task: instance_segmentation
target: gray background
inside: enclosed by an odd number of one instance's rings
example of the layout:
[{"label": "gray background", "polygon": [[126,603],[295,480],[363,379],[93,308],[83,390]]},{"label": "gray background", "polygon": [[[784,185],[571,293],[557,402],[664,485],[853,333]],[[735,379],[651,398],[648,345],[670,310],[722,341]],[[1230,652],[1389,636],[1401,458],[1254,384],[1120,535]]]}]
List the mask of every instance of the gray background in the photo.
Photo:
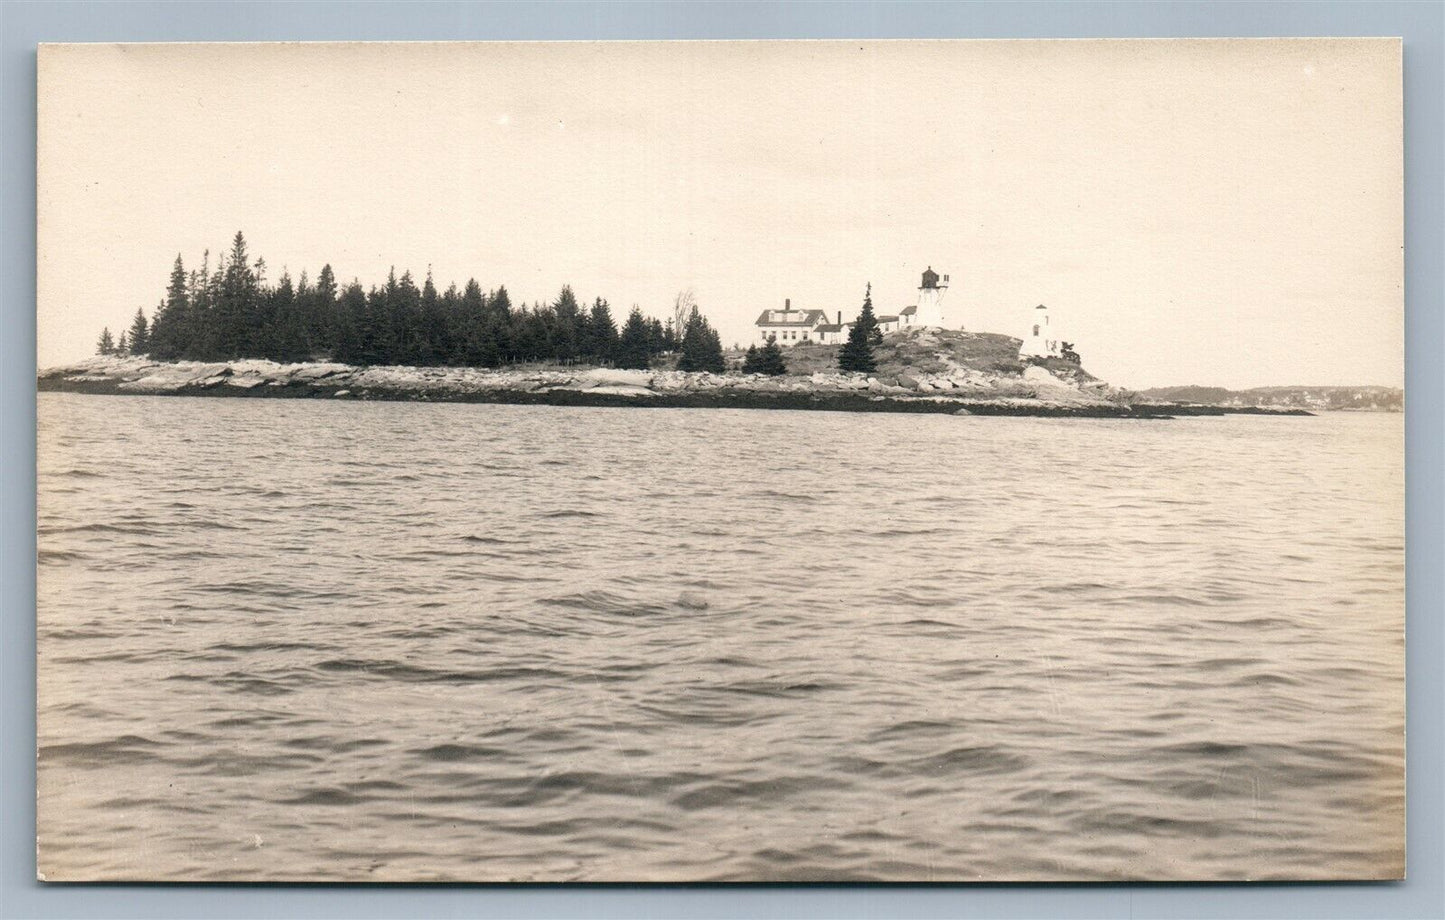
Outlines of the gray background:
[{"label": "gray background", "polygon": [[[6,3],[0,0],[0,194],[0,320],[0,546],[0,917],[574,917],[896,917],[1445,917],[1442,838],[1442,577],[1443,394],[1442,226],[1445,3],[1128,3],[604,3],[344,3],[340,2]],[[887,887],[571,888],[483,887],[42,886],[34,881],[34,537],[35,45],[43,41],[900,38],[1311,36],[1404,36],[1406,144],[1408,747],[1408,882],[1398,884]]]}]

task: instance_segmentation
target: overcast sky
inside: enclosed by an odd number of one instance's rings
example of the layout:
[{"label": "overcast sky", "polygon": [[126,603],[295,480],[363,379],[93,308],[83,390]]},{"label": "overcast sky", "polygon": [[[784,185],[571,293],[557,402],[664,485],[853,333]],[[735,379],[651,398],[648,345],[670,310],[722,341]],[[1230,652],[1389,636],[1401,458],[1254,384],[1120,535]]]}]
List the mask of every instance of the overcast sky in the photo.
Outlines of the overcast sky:
[{"label": "overcast sky", "polygon": [[565,282],[581,295],[665,316],[678,289],[691,288],[728,343],[745,340],[759,311],[791,297],[794,306],[855,314],[868,281],[884,314],[912,303],[925,265],[953,276],[944,307],[969,329],[1021,335],[1036,304],[1045,302],[1092,372],[1120,385],[1403,384],[1400,46],[1393,40],[1109,42],[849,42],[46,46],[40,53],[39,358],[41,367],[90,354],[102,325],[117,330],[160,298],[177,252],[191,265],[242,230],[273,276],[332,264],[339,278],[379,283],[390,268],[510,289],[514,301],[550,300]]}]

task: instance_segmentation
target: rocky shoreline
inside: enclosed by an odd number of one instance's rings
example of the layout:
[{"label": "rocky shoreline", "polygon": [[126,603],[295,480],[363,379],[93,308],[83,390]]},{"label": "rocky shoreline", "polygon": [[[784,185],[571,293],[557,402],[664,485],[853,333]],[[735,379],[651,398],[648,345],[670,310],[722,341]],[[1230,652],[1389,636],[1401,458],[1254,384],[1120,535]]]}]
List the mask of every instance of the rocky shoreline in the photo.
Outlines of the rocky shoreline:
[{"label": "rocky shoreline", "polygon": [[965,372],[940,375],[873,376],[836,373],[776,377],[594,368],[561,368],[361,367],[329,363],[280,364],[255,359],[220,363],[154,361],[141,357],[98,356],[72,365],[44,370],[37,377],[38,390],[110,395],[154,395],[496,403],[579,406],[776,409],[1004,416],[1158,419],[1182,416],[1235,414],[1308,415],[1304,410],[1280,411],[1129,401],[1102,382],[1078,383],[1057,378],[1040,366],[1019,379]]}]

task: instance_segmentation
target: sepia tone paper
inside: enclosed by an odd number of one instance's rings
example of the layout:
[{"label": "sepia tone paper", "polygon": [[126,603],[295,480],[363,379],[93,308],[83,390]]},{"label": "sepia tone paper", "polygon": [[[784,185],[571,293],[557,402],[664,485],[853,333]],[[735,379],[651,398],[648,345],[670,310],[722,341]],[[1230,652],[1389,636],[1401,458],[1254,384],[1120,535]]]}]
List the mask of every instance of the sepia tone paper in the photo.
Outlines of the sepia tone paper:
[{"label": "sepia tone paper", "polygon": [[1404,869],[1401,43],[1394,39],[51,45],[39,49],[38,867],[49,881],[940,881],[1393,879]]}]

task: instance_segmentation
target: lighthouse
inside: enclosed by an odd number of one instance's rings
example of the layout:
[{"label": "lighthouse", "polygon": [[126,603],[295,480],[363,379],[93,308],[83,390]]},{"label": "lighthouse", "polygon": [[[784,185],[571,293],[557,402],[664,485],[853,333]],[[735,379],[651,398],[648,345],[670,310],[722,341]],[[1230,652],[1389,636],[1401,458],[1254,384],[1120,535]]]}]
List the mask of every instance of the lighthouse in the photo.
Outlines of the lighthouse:
[{"label": "lighthouse", "polygon": [[912,319],[912,325],[923,327],[944,327],[945,323],[940,301],[948,288],[949,276],[936,274],[929,265],[922,275],[917,304]]},{"label": "lighthouse", "polygon": [[1048,307],[1040,303],[1032,312],[1031,324],[1021,344],[1020,357],[1054,357],[1060,355],[1059,340],[1051,327]]}]

